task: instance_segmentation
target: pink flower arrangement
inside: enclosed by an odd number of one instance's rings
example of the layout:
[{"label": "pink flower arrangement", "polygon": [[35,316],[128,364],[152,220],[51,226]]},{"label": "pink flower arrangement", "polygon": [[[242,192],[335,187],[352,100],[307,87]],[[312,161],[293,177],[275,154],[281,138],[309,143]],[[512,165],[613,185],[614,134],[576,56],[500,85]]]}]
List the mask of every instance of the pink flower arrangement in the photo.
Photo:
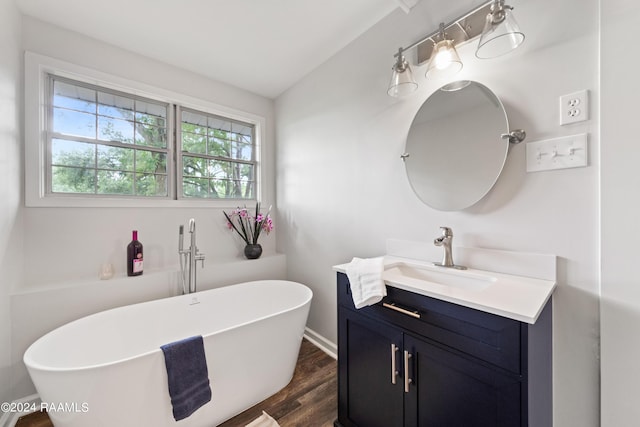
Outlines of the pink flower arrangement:
[{"label": "pink flower arrangement", "polygon": [[257,202],[254,216],[253,217],[246,207],[242,208],[238,208],[234,210],[229,214],[223,211],[223,213],[227,221],[227,227],[231,230],[235,230],[245,242],[248,245],[257,244],[260,234],[264,231],[267,235],[273,230],[274,226],[270,214],[271,206],[265,216],[260,211],[260,206]]}]

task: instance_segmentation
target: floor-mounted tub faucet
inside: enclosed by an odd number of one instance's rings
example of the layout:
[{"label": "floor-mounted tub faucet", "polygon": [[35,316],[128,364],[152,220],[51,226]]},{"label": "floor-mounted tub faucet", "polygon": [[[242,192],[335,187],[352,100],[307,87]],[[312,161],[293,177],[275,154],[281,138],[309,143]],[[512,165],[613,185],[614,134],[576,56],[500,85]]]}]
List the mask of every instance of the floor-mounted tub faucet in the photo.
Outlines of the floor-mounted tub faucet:
[{"label": "floor-mounted tub faucet", "polygon": [[463,270],[467,268],[466,267],[455,265],[453,261],[452,250],[452,245],[453,233],[451,228],[442,226],[441,225],[442,235],[433,240],[436,246],[442,246],[444,250],[443,259],[441,263],[434,263],[434,265],[443,267],[459,269]]},{"label": "floor-mounted tub faucet", "polygon": [[197,261],[202,261],[202,267],[204,267],[205,254],[199,253],[196,243],[196,227],[195,220],[191,218],[188,225],[188,230],[190,234],[190,247],[185,250],[184,247],[184,225],[179,225],[179,241],[178,245],[181,271],[180,277],[182,285],[183,294],[189,293],[193,293],[197,291],[197,286],[196,265]]}]

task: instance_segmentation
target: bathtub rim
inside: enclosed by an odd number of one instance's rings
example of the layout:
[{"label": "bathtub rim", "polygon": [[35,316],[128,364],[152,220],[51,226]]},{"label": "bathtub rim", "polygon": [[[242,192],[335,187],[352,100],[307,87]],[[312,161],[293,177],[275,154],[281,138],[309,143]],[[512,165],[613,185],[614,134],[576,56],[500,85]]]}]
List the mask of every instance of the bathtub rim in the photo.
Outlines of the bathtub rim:
[{"label": "bathtub rim", "polygon": [[34,361],[28,355],[33,347],[50,334],[69,325],[91,317],[128,307],[134,307],[139,305],[146,304],[173,298],[180,298],[187,299],[203,293],[240,285],[247,285],[261,283],[271,283],[275,282],[293,284],[304,288],[307,294],[305,300],[301,303],[267,315],[258,317],[246,322],[239,323],[229,327],[217,330],[214,332],[202,335],[203,339],[213,335],[226,332],[241,327],[253,324],[263,320],[300,309],[311,302],[313,297],[313,291],[306,285],[302,283],[288,280],[272,279],[264,279],[238,283],[218,287],[190,294],[178,295],[116,307],[90,314],[66,323],[46,333],[40,337],[29,346],[23,355],[23,362],[29,371],[32,369],[47,372],[78,372],[107,367],[141,358],[162,351],[160,347],[128,357],[118,359],[104,363],[90,365],[77,367],[50,367]]}]

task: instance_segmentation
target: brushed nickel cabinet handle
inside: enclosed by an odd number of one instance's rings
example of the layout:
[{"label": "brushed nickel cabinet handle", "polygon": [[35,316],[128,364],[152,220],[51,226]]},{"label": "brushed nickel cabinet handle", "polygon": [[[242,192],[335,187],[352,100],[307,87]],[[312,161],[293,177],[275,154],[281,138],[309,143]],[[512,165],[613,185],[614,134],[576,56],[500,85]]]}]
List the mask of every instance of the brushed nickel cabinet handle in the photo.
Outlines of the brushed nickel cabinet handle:
[{"label": "brushed nickel cabinet handle", "polygon": [[420,319],[421,317],[420,313],[416,310],[412,311],[396,306],[395,303],[383,303],[383,307],[388,308],[401,313],[415,318]]},{"label": "brushed nickel cabinet handle", "polygon": [[398,353],[399,348],[392,343],[391,346],[391,383],[395,385],[396,383],[396,378],[398,374],[397,368],[396,355],[397,351]]},{"label": "brushed nickel cabinet handle", "polygon": [[409,393],[409,386],[412,382],[412,379],[409,378],[409,360],[412,356],[406,349],[404,352],[404,391],[405,393]]}]

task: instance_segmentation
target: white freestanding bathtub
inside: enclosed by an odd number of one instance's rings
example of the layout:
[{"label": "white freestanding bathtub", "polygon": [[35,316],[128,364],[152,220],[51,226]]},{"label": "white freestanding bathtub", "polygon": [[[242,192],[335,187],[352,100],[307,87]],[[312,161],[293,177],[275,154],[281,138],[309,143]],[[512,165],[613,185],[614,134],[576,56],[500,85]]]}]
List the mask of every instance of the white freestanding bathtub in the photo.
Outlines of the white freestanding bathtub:
[{"label": "white freestanding bathtub", "polygon": [[[293,375],[312,296],[311,290],[300,283],[275,280],[266,280],[246,283],[108,310],[71,322],[43,336],[30,346],[24,356],[24,361],[44,405],[50,408],[49,415],[56,427],[85,427],[170,426],[209,427],[217,425],[275,393],[288,384]],[[176,422],[173,418],[163,354],[159,346],[196,335],[202,335],[213,399],[186,419]]]}]

